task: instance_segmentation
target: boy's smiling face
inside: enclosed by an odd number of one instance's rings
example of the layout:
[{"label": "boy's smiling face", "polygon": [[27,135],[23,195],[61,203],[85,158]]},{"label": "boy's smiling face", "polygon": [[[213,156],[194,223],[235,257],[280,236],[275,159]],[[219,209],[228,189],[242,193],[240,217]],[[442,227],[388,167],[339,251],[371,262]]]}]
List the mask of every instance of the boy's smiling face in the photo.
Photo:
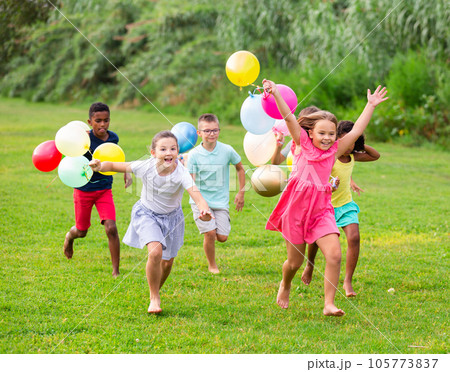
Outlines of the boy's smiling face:
[{"label": "boy's smiling face", "polygon": [[102,139],[109,136],[107,132],[109,127],[110,121],[110,113],[107,111],[98,111],[100,112],[95,112],[89,120],[88,118],[88,123],[92,126],[94,135],[99,138]]},{"label": "boy's smiling face", "polygon": [[197,134],[202,138],[202,142],[205,144],[212,144],[218,141],[219,134],[220,131],[219,124],[215,122],[200,121],[198,127]]}]

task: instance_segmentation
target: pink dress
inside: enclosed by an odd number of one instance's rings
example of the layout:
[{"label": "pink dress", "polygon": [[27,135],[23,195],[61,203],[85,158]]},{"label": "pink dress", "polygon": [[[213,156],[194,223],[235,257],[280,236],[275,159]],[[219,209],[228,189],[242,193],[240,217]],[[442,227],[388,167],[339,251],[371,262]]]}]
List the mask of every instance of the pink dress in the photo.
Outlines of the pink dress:
[{"label": "pink dress", "polygon": [[[332,147],[325,151],[319,149],[314,146],[306,131],[302,127],[300,138],[301,151],[299,155],[294,155],[292,172],[287,185],[281,196],[266,225],[266,229],[281,232],[284,238],[293,244],[312,243],[323,236],[333,233],[339,234],[334,215],[334,209],[331,203],[331,185],[329,181],[331,171],[335,161],[335,155],[337,151],[338,141],[334,143]],[[295,154],[295,141],[292,145],[292,153]]]}]

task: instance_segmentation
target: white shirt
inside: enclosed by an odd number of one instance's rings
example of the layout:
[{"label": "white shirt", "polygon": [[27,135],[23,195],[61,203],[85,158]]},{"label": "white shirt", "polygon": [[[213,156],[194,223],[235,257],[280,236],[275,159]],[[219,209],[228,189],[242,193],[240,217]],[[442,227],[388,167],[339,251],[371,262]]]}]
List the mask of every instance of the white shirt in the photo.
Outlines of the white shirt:
[{"label": "white shirt", "polygon": [[174,171],[166,176],[159,175],[156,168],[156,158],[152,158],[142,161],[135,161],[131,163],[132,172],[138,177],[142,179],[143,185],[141,193],[141,202],[147,208],[158,214],[167,214],[181,206],[181,202],[184,190],[193,187],[195,184],[187,169],[177,161],[177,165]]}]

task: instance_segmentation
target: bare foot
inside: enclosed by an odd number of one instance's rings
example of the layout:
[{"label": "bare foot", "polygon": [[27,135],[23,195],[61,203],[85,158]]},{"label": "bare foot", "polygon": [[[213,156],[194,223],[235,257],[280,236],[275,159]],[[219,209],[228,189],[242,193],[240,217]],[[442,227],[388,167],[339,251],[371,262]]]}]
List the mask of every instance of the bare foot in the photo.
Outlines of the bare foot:
[{"label": "bare foot", "polygon": [[115,278],[117,278],[120,274],[119,270],[113,270],[112,276]]},{"label": "bare foot", "polygon": [[209,272],[214,273],[212,274],[216,274],[220,273],[220,271],[217,266],[209,266],[208,268]]},{"label": "bare foot", "polygon": [[311,264],[307,263],[307,264],[302,274],[301,279],[304,284],[308,286],[310,283],[312,279],[313,269],[314,271],[314,266]]},{"label": "bare foot", "polygon": [[345,313],[343,310],[339,309],[333,304],[331,305],[326,305],[323,310],[323,314],[326,316],[334,316],[339,317],[344,315]]},{"label": "bare foot", "polygon": [[162,310],[160,306],[160,299],[153,299],[155,300],[151,300],[150,303],[148,310],[148,313],[151,314],[158,314],[162,312]]},{"label": "bare foot", "polygon": [[356,297],[356,292],[354,291],[352,286],[351,283],[344,283],[343,287],[346,293],[346,296],[349,297]]},{"label": "bare foot", "polygon": [[65,237],[64,246],[64,253],[67,258],[67,259],[71,259],[73,255],[73,240],[69,240],[68,236],[69,234],[69,232],[68,232]]},{"label": "bare foot", "polygon": [[278,289],[277,299],[276,301],[279,306],[284,309],[287,309],[289,304],[289,302],[290,286],[289,288],[285,288],[282,281],[281,283],[280,281],[279,291]]}]

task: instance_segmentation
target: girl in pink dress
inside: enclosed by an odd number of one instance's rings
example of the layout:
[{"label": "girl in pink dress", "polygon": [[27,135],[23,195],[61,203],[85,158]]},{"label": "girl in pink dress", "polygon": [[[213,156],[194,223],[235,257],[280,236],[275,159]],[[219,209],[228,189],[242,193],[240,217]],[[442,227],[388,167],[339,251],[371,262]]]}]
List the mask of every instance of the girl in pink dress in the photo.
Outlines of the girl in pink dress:
[{"label": "girl in pink dress", "polygon": [[[293,139],[292,151],[294,155],[292,172],[289,181],[267,223],[266,229],[281,232],[286,242],[287,258],[283,265],[283,276],[277,296],[277,303],[282,308],[288,308],[291,283],[296,273],[301,266],[305,256],[305,245],[316,242],[326,258],[324,289],[325,295],[324,316],[342,316],[345,312],[335,306],[334,301],[340,273],[341,251],[339,239],[339,231],[336,225],[331,199],[332,186],[329,182],[332,167],[336,159],[346,152],[363,132],[369,122],[375,108],[378,104],[388,99],[386,89],[379,86],[372,95],[369,89],[367,94],[368,102],[353,128],[347,135],[338,141],[336,137],[337,121],[334,115],[324,110],[299,118],[298,122],[272,81],[262,80],[265,91],[273,95]],[[301,147],[300,153],[295,151],[297,145]]]}]

